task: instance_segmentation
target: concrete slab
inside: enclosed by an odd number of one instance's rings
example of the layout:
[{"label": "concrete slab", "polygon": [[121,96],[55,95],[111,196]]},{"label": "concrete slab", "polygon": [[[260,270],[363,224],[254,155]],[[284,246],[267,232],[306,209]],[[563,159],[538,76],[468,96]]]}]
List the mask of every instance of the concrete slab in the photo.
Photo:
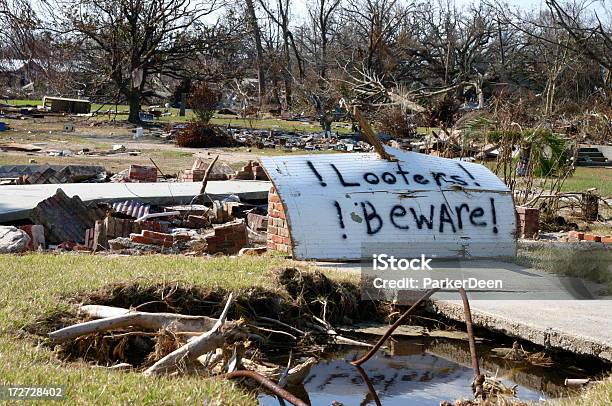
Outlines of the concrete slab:
[{"label": "concrete slab", "polygon": [[[59,187],[70,197],[77,195],[85,202],[118,201],[129,199],[137,199],[147,203],[156,204],[188,204],[199,192],[202,183],[196,182],[161,182],[157,183],[84,183],[0,186],[0,223],[13,221],[28,218],[30,211],[41,201],[53,195]],[[249,200],[266,199],[272,183],[264,181],[234,180],[236,181],[209,181],[207,187],[207,194],[212,198],[216,198],[234,194]]]},{"label": "concrete slab", "polygon": [[[608,300],[580,301],[568,300],[470,300],[473,320],[476,325],[514,337],[521,338],[542,346],[570,351],[575,353],[594,356],[612,363],[612,301]],[[463,307],[460,301],[439,300],[434,297],[432,308],[437,312],[454,320],[463,321]]]},{"label": "concrete slab", "polygon": [[[560,277],[538,270],[506,262],[488,260],[447,262],[445,267],[436,270],[444,275],[455,274],[457,278],[476,277],[482,278],[483,270],[492,277],[504,279],[504,289],[483,291],[467,289],[475,325],[510,336],[523,339],[545,347],[554,348],[596,357],[612,363],[612,301],[610,296],[596,296],[596,300],[576,300],[576,287],[582,287],[591,293],[600,290],[600,286],[590,283],[577,283],[575,278]],[[463,322],[463,308],[458,293],[454,291],[442,291],[432,296],[431,310],[451,319]],[[356,273],[361,273],[360,263],[317,263],[319,267]],[[404,298],[421,296],[413,291],[408,291]],[[417,274],[413,271],[405,271],[411,276]],[[426,271],[433,275],[437,272]]]}]

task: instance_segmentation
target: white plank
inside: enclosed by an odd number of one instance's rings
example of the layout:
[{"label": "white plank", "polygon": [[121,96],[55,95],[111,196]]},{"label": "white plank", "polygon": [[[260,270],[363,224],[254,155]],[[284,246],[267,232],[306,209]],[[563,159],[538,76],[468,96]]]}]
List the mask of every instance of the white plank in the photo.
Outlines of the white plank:
[{"label": "white plank", "polygon": [[397,158],[397,163],[380,160],[376,154],[342,154],[269,157],[261,159],[286,208],[295,259],[356,260],[361,258],[365,247],[386,247],[389,254],[398,251],[405,255],[425,253],[437,257],[452,257],[462,255],[485,257],[515,255],[515,213],[510,191],[502,181],[484,166],[388,148],[389,152]]}]

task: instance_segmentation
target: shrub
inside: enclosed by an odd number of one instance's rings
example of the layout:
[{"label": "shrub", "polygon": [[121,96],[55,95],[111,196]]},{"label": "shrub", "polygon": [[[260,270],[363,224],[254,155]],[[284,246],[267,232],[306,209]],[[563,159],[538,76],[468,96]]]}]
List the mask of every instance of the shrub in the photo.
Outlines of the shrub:
[{"label": "shrub", "polygon": [[414,122],[412,115],[403,112],[398,108],[390,108],[381,112],[379,118],[379,127],[380,131],[391,135],[397,138],[402,138],[406,139],[415,137],[417,132],[417,128]]},{"label": "shrub", "polygon": [[188,102],[196,117],[196,120],[204,124],[208,124],[214,114],[218,99],[219,96],[217,92],[209,87],[205,82],[203,82],[195,87],[189,96]]},{"label": "shrub", "polygon": [[177,144],[182,147],[195,148],[224,147],[231,147],[236,145],[235,139],[216,128],[197,120],[189,123],[186,128],[180,131],[177,135]]}]

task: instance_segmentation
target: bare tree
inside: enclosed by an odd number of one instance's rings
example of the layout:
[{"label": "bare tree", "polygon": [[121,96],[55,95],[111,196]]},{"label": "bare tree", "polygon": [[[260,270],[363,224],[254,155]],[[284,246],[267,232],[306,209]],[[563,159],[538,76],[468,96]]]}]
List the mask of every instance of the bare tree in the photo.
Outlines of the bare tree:
[{"label": "bare tree", "polygon": [[252,34],[255,45],[256,55],[256,63],[258,79],[258,93],[260,106],[262,104],[266,91],[265,80],[264,53],[262,43],[261,32],[257,18],[253,0],[245,0],[248,22],[250,30]]},{"label": "bare tree", "polygon": [[29,1],[23,0],[0,0],[0,51],[6,55],[16,58],[27,60],[31,59],[36,44],[34,31],[38,24],[38,19]]},{"label": "bare tree", "polygon": [[290,26],[291,18],[291,0],[276,0],[275,9],[264,0],[258,0],[262,8],[273,23],[279,27],[282,38],[283,55],[285,64],[284,69],[285,99],[287,107],[290,107],[292,103],[292,83],[294,79],[292,72],[292,53],[295,58],[298,68],[299,78],[303,79],[305,74],[304,69],[303,62],[299,52]]},{"label": "bare tree", "polygon": [[318,73],[320,77],[322,86],[327,76],[328,60],[328,46],[332,28],[331,26],[335,17],[336,12],[341,4],[341,0],[315,0],[313,7],[309,7],[309,15],[311,20],[314,33],[318,40],[315,44],[318,44],[319,51],[317,61],[318,69]]},{"label": "bare tree", "polygon": [[82,49],[89,61],[91,69],[109,79],[128,103],[130,108],[129,121],[135,123],[140,121],[139,114],[143,98],[155,95],[155,91],[148,86],[152,77],[164,75],[177,78],[182,69],[181,62],[196,57],[199,51],[206,49],[207,45],[201,38],[200,19],[215,10],[215,3],[203,3],[190,0],[99,0],[94,2],[85,0],[68,3],[69,7],[62,3],[57,4],[58,10],[68,10],[59,17],[66,36],[78,38],[82,41]]},{"label": "bare tree", "polygon": [[[567,44],[566,47],[570,48],[579,53],[584,53],[594,60],[598,62],[609,70],[612,70],[612,34],[611,21],[602,22],[598,13],[594,12],[587,16],[586,3],[569,3],[564,6],[557,0],[546,0],[546,4],[551,12],[554,22],[561,27],[574,39],[573,45]],[[610,0],[603,0],[605,10],[605,5],[610,6]]]}]

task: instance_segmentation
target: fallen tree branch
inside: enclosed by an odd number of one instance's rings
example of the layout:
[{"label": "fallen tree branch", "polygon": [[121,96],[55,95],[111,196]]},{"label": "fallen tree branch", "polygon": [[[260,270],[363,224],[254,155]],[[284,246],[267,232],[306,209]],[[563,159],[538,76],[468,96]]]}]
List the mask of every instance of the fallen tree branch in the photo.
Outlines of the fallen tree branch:
[{"label": "fallen tree branch", "polygon": [[62,342],[73,339],[79,336],[133,326],[149,330],[155,330],[166,329],[178,332],[204,332],[209,330],[217,321],[216,319],[204,316],[192,316],[169,313],[153,313],[134,311],[127,309],[105,306],[91,305],[81,307],[81,312],[95,318],[102,318],[99,320],[94,320],[63,328],[50,333],[48,337],[57,342]]},{"label": "fallen tree branch", "polygon": [[167,355],[143,372],[144,376],[150,376],[170,372],[178,368],[182,364],[194,361],[203,354],[213,351],[222,346],[226,341],[228,337],[234,334],[236,325],[229,329],[221,331],[233,300],[233,295],[231,292],[221,315],[212,328],[207,332],[198,337],[194,338],[178,349]]},{"label": "fallen tree branch", "polygon": [[297,337],[287,332],[280,330],[276,330],[262,327],[254,325],[248,325],[251,327],[258,330],[265,332],[276,334],[284,335],[289,337],[295,341],[299,340],[298,339]]},{"label": "fallen tree branch", "polygon": [[260,316],[256,317],[261,320],[276,324],[283,327],[287,328],[299,334],[304,335],[307,333],[295,327],[278,320],[271,318]]}]

